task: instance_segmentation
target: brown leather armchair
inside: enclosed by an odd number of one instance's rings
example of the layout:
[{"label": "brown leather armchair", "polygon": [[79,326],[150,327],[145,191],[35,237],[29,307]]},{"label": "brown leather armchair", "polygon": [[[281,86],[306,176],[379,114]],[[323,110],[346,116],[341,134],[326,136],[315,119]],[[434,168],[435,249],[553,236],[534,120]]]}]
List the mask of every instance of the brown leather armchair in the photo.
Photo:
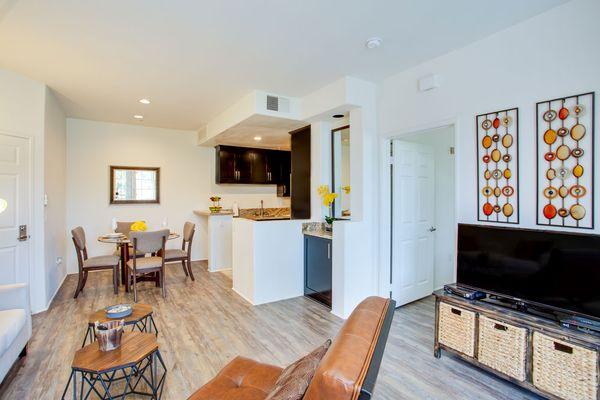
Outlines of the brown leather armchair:
[{"label": "brown leather armchair", "polygon": [[[370,296],[358,305],[343,325],[339,333],[322,360],[303,398],[307,400],[365,400],[370,399],[374,388],[394,312],[395,304],[393,300]],[[216,377],[192,394],[189,400],[218,400],[222,399],[251,400],[262,400],[267,397],[282,371],[282,368],[261,363],[242,357],[237,357],[221,370]]]}]

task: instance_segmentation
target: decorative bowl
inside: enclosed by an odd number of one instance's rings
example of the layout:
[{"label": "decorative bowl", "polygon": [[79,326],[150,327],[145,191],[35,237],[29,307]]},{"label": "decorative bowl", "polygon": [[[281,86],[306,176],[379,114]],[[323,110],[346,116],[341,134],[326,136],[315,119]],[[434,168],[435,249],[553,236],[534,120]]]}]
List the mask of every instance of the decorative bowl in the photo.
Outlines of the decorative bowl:
[{"label": "decorative bowl", "polygon": [[217,213],[221,211],[222,210],[222,206],[210,206],[209,209],[211,212],[212,213]]},{"label": "decorative bowl", "polygon": [[132,309],[131,305],[127,304],[116,304],[118,305],[113,305],[106,308],[106,316],[109,318],[114,319],[123,318],[128,316],[132,314]]},{"label": "decorative bowl", "polygon": [[123,333],[124,324],[124,320],[109,321],[101,323],[97,321],[95,323],[95,335],[98,342],[99,349],[102,351],[111,351],[120,347]]}]

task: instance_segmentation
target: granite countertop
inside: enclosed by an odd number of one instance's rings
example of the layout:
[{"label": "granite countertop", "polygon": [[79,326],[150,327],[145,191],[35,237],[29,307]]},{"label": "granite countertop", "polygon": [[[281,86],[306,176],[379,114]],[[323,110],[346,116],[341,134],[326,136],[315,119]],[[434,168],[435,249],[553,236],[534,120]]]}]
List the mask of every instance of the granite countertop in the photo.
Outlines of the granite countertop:
[{"label": "granite countertop", "polygon": [[250,209],[239,209],[239,217],[256,221],[266,221],[285,220],[289,220],[291,217],[291,212],[290,208],[264,208],[261,215],[261,208],[254,208]]},{"label": "granite countertop", "polygon": [[302,223],[302,233],[305,235],[315,236],[327,239],[332,239],[332,232],[325,230],[325,225],[321,222],[311,222],[307,223]]},{"label": "granite countertop", "polygon": [[201,216],[208,216],[206,217],[214,216],[233,215],[233,211],[231,210],[221,210],[220,212],[214,213],[208,210],[194,210],[194,213]]}]

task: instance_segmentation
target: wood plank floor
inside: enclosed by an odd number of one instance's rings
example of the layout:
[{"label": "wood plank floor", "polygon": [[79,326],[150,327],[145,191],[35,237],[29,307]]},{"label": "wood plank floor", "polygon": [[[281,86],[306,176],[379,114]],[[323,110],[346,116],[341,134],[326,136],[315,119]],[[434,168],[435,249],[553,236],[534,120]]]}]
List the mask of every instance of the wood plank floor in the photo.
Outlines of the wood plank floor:
[{"label": "wood plank floor", "polygon": [[[265,362],[283,366],[306,354],[327,339],[334,337],[343,321],[333,315],[321,305],[302,297],[255,307],[249,305],[231,290],[231,278],[224,273],[207,273],[205,263],[199,261],[193,265],[196,282],[186,279],[179,264],[170,265],[167,276],[167,300],[162,298],[159,290],[149,283],[143,283],[139,291],[139,301],[155,305],[155,319],[160,331],[158,339],[168,373],[163,399],[184,399],[213,376],[230,360],[237,355],[243,355]],[[533,395],[444,354],[440,360],[433,358],[433,302],[430,298],[397,309],[375,392],[374,399],[539,399]],[[77,300],[72,299],[76,281],[75,275],[67,277],[49,310],[33,317],[33,337],[30,343],[29,354],[18,366],[12,380],[0,388],[0,399],[59,399],[69,375],[73,354],[81,345],[89,313],[111,304],[132,301],[132,297],[121,291],[118,296],[112,293],[110,272],[91,273],[86,287]]]}]

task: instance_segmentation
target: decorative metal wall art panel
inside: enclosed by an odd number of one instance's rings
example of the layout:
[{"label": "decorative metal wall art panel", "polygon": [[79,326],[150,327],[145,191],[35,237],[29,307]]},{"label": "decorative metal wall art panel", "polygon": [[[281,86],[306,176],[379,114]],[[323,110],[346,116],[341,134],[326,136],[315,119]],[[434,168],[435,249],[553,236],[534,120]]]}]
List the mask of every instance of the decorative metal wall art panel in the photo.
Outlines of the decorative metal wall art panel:
[{"label": "decorative metal wall art panel", "polygon": [[593,229],[594,221],[594,93],[593,92],[536,103],[537,175],[537,225]]},{"label": "decorative metal wall art panel", "polygon": [[518,108],[513,108],[475,116],[476,117],[477,148],[478,192],[478,221],[519,224],[519,203],[518,172],[519,168],[518,151]]}]

